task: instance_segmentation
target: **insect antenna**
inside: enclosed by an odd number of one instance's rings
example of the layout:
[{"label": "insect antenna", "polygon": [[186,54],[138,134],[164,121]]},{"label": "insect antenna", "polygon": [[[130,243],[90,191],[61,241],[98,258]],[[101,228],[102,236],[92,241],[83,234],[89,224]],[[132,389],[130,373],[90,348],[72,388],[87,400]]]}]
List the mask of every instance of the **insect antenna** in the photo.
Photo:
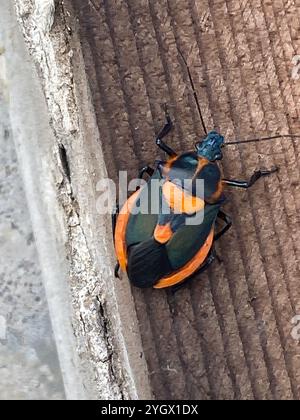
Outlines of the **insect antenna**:
[{"label": "insect antenna", "polygon": [[258,138],[251,139],[247,140],[243,140],[231,141],[225,143],[224,146],[228,146],[241,144],[256,143],[267,141],[269,141],[281,138],[298,139],[300,139],[300,135],[290,135],[286,134],[288,135],[276,135],[268,137]]},{"label": "insect antenna", "polygon": [[[207,137],[208,133],[204,120],[195,86],[188,63],[181,50],[178,48],[179,55],[180,55],[186,67],[189,79],[193,92],[194,97],[197,107],[201,122],[204,132]],[[300,139],[300,135],[286,134],[284,135],[276,135],[268,137],[256,138],[251,139],[247,140],[239,140],[226,142],[223,146],[229,146],[241,144],[256,143],[267,141],[270,141],[281,138]]]},{"label": "insect antenna", "polygon": [[208,133],[204,120],[201,110],[197,94],[193,80],[189,66],[183,54],[179,48],[178,47],[178,51],[184,63],[187,70],[188,75],[191,85],[193,92],[198,111],[202,125],[205,135],[209,134]]}]

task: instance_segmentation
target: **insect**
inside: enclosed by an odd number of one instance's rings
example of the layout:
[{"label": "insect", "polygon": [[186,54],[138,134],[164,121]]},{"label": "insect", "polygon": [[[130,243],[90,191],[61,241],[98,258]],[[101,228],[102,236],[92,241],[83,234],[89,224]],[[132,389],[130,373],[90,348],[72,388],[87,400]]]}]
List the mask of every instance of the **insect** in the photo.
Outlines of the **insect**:
[{"label": "insect", "polygon": [[[196,143],[194,151],[177,154],[164,140],[171,130],[173,125],[166,106],[165,111],[166,122],[156,139],[157,146],[167,154],[167,160],[157,161],[154,168],[148,166],[142,169],[139,176],[142,180],[147,173],[149,179],[147,184],[136,191],[128,200],[119,214],[114,216],[113,221],[115,246],[118,263],[115,271],[116,277],[120,268],[128,274],[129,279],[134,286],[141,288],[154,287],[155,289],[172,288],[176,290],[197,273],[204,272],[216,258],[215,243],[233,226],[230,217],[221,209],[225,199],[224,190],[226,186],[247,189],[251,187],[262,177],[266,177],[278,171],[277,166],[268,170],[263,169],[255,171],[248,181],[223,178],[218,163],[223,157],[222,150],[223,146],[270,140],[281,137],[300,137],[298,136],[277,136],[241,141],[225,142],[224,137],[215,131],[207,132],[190,72],[184,57],[181,55],[186,65],[206,138]],[[153,185],[160,184],[159,197],[159,206],[157,212],[151,212]],[[196,185],[199,180],[204,182],[204,190],[199,195]],[[194,224],[188,223],[198,215],[202,215],[201,223]],[[142,213],[139,209],[141,202],[147,202],[147,211]],[[217,231],[216,226],[217,219],[221,221],[223,227]]]}]

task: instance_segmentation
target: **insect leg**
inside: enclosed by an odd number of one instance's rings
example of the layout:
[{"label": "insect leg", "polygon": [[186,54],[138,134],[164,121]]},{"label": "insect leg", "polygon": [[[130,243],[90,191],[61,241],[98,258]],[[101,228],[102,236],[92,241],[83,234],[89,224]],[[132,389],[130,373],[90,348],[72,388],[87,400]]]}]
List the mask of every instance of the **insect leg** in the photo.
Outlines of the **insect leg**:
[{"label": "insect leg", "polygon": [[174,151],[174,150],[169,147],[163,140],[163,139],[171,130],[173,126],[170,116],[168,112],[167,106],[165,106],[166,125],[165,123],[165,125],[159,133],[156,139],[156,142],[157,146],[171,157],[175,157],[177,155]]},{"label": "insect leg", "polygon": [[120,265],[118,262],[115,267],[114,272],[115,278],[121,279],[120,278],[120,274],[119,276],[120,269]]},{"label": "insect leg", "polygon": [[[153,175],[154,171],[155,170],[150,167],[150,166],[146,166],[142,168],[139,172],[138,179],[143,180],[145,174],[147,174],[151,177]],[[138,186],[136,189],[137,192],[141,187],[142,186]]]},{"label": "insect leg", "polygon": [[146,166],[142,168],[139,173],[139,179],[143,179],[144,175],[147,174],[151,177],[153,175],[154,171],[154,169],[149,166]]},{"label": "insect leg", "polygon": [[[119,212],[119,205],[117,204],[113,211],[112,216],[112,225],[113,235],[115,238],[115,234],[117,219]],[[116,278],[120,278],[119,275],[120,268],[120,264],[118,263],[117,263],[114,270],[114,274]]]},{"label": "insect leg", "polygon": [[113,208],[112,217],[112,225],[113,235],[115,235],[116,226],[117,220],[119,213],[119,206],[117,203],[114,209]]},{"label": "insect leg", "polygon": [[219,218],[223,221],[225,222],[225,226],[219,231],[221,232],[216,233],[214,239],[216,241],[219,239],[231,228],[232,224],[231,218],[226,214],[222,211],[220,210],[217,216]]},{"label": "insect leg", "polygon": [[261,170],[255,171],[249,181],[241,181],[235,180],[223,179],[223,183],[229,186],[242,188],[247,189],[254,185],[261,177],[267,176],[272,174],[280,170],[276,167],[270,170]]}]

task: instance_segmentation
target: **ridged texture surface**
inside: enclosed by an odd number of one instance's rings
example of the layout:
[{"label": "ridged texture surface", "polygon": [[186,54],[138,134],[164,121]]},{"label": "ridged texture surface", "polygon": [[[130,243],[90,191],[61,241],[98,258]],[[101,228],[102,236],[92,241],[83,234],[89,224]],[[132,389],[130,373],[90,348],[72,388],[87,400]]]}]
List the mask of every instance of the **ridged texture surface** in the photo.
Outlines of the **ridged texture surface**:
[{"label": "ridged texture surface", "polygon": [[[87,70],[108,170],[111,177],[117,179],[119,170],[128,170],[130,178],[136,177],[138,169],[160,157],[153,138],[164,122],[162,104],[168,102],[175,124],[175,129],[167,142],[178,151],[187,151],[203,133],[185,67],[178,54],[179,47],[189,63],[207,126],[219,130],[227,139],[248,138],[276,133],[300,133],[299,112],[300,80],[292,79],[292,59],[300,50],[300,0],[113,0],[72,0],[77,17]],[[233,217],[233,228],[217,245],[218,254],[222,257],[223,264],[215,263],[210,270],[174,296],[166,292],[149,290],[133,290],[153,390],[156,398],[209,399],[298,399],[300,395],[300,352],[298,342],[291,337],[292,318],[300,312],[300,287],[299,264],[300,245],[299,224],[300,189],[298,164],[300,144],[280,140],[275,142],[226,149],[222,167],[226,177],[248,178],[256,168],[278,165],[281,172],[265,180],[261,180],[249,191],[227,190],[228,202],[224,208]]]}]

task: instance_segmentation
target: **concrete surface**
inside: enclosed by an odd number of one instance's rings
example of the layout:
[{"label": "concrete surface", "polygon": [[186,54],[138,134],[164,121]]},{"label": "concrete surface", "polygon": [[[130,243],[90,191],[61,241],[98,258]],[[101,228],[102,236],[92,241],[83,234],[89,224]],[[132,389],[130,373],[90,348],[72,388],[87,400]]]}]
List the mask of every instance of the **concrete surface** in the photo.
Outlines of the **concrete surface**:
[{"label": "concrete surface", "polygon": [[[117,180],[119,170],[128,170],[129,178],[135,178],[140,168],[162,157],[153,141],[163,123],[162,103],[168,102],[176,127],[167,140],[175,150],[181,152],[192,149],[194,144],[203,134],[186,69],[178,52],[179,47],[188,61],[207,126],[218,130],[229,139],[248,138],[279,133],[300,133],[300,82],[292,77],[295,56],[300,50],[299,26],[300,1],[275,0],[64,0],[68,11],[74,7],[89,82],[96,114],[104,156],[110,177]],[[299,217],[300,199],[299,164],[300,142],[280,141],[225,149],[221,167],[226,177],[247,179],[257,168],[279,166],[280,172],[256,184],[251,191],[226,190],[228,201],[225,208],[233,220],[233,228],[217,245],[217,252],[222,256],[223,264],[217,263],[174,296],[164,291],[133,291],[152,388],[156,398],[215,399],[300,399],[300,355],[298,342],[291,337],[292,319],[300,310],[299,266],[300,250]]]},{"label": "concrete surface", "polygon": [[6,55],[0,29],[0,84],[0,400],[7,400],[13,399],[22,400],[56,400],[65,398],[64,389],[49,313],[30,217],[18,164],[10,123],[8,108],[8,84],[4,73]]},{"label": "concrete surface", "polygon": [[[13,135],[11,138],[14,142],[25,191],[40,260],[50,315],[63,378],[65,392],[68,399],[86,398],[77,368],[74,334],[71,324],[71,317],[67,284],[64,280],[66,271],[63,248],[57,249],[62,241],[57,237],[62,233],[62,227],[58,228],[56,238],[50,230],[51,217],[55,218],[55,222],[59,224],[60,216],[56,211],[55,196],[52,192],[49,166],[46,160],[46,156],[53,157],[50,146],[53,134],[49,126],[49,119],[44,99],[35,69],[29,57],[15,14],[14,5],[12,1],[1,0],[0,29],[1,27],[2,51],[5,55],[5,69],[6,79],[4,84],[5,92]],[[37,156],[41,144],[43,147],[42,156]],[[48,204],[44,204],[44,195],[48,197]],[[47,173],[43,178],[40,173]]]},{"label": "concrete surface", "polygon": [[[35,104],[28,106],[29,114],[21,112],[16,91],[13,104],[17,117],[14,122],[20,132],[25,124],[26,136],[18,134],[27,188],[31,194],[34,225],[40,228],[38,247],[43,257],[48,295],[54,290],[65,293],[69,284],[73,314],[72,320],[80,363],[76,359],[70,335],[68,308],[55,317],[54,309],[62,310],[62,303],[56,295],[49,300],[64,378],[69,379],[67,395],[82,394],[83,383],[89,397],[134,398],[153,393],[157,399],[300,399],[300,363],[299,342],[291,337],[292,320],[300,311],[299,268],[299,208],[300,202],[299,143],[279,141],[268,144],[226,149],[222,166],[225,176],[247,178],[258,167],[280,166],[280,173],[257,184],[252,191],[227,191],[226,211],[233,217],[233,228],[219,243],[217,249],[223,260],[174,296],[166,292],[130,290],[126,281],[116,282],[111,274],[114,263],[111,232],[108,219],[99,216],[95,210],[97,181],[108,175],[116,181],[119,170],[128,170],[130,177],[135,177],[140,167],[155,160],[159,155],[153,139],[163,122],[162,103],[169,102],[176,128],[168,140],[177,151],[191,149],[195,141],[203,135],[186,70],[178,54],[178,46],[189,62],[207,125],[221,131],[228,139],[243,138],[278,133],[300,133],[298,80],[293,77],[293,58],[299,50],[299,1],[187,0],[63,0],[16,0],[19,19],[42,84],[54,133],[53,138],[44,125],[42,132],[36,127]],[[71,353],[79,376],[79,389],[75,393],[76,377],[72,377],[68,357]],[[17,72],[12,68],[12,79],[20,82]],[[43,161],[37,177],[33,168]],[[148,390],[147,366],[152,390]],[[58,283],[51,284],[53,271]],[[51,260],[46,237],[50,238]],[[85,366],[86,376],[79,370]]]},{"label": "concrete surface", "polygon": [[[67,22],[69,17],[64,8],[64,2],[49,0],[18,0],[11,2],[1,1],[0,26],[4,27],[9,85],[9,110],[17,153],[23,178],[39,254],[49,308],[67,399],[130,399],[151,397],[151,393],[135,310],[129,286],[126,282],[115,282],[113,274],[114,257],[109,217],[104,218],[97,213],[97,183],[106,176],[106,169],[99,143],[98,133],[85,75],[80,46],[75,37],[70,38],[72,31]],[[72,60],[76,55],[76,67]],[[13,6],[14,2],[16,7],[16,15]]]}]

